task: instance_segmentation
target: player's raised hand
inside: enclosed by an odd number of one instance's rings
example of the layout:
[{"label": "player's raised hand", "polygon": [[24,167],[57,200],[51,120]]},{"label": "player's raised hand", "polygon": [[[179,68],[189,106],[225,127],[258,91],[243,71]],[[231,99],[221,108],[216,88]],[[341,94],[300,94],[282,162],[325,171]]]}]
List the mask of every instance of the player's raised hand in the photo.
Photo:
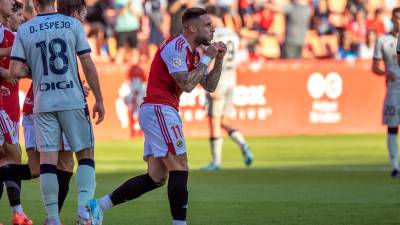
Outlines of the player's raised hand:
[{"label": "player's raised hand", "polygon": [[227,51],[227,47],[225,43],[221,41],[217,43],[218,45],[217,44],[218,48],[218,52],[217,57],[219,59],[223,59],[223,58],[225,55]]},{"label": "player's raised hand", "polygon": [[212,44],[208,46],[205,52],[205,55],[209,56],[212,60],[213,59],[218,55],[218,43],[210,43]]},{"label": "player's raised hand", "polygon": [[103,103],[101,102],[96,101],[93,107],[93,113],[92,118],[95,119],[96,117],[96,113],[97,115],[97,119],[95,123],[97,125],[101,123],[104,119],[105,113],[105,109]]},{"label": "player's raised hand", "polygon": [[88,97],[91,90],[89,86],[85,85],[86,81],[84,81],[86,80],[82,81],[82,85],[83,91],[85,97]]}]

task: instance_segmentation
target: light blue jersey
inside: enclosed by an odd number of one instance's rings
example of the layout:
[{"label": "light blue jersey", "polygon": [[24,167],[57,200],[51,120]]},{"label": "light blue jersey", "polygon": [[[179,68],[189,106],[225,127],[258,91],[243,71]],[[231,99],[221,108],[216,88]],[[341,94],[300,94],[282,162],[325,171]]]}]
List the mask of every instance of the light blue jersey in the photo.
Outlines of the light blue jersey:
[{"label": "light blue jersey", "polygon": [[34,113],[62,111],[85,108],[85,102],[78,72],[77,55],[85,54],[91,52],[91,50],[81,23],[76,19],[56,13],[50,14],[41,14],[29,21],[23,24],[18,30],[11,55],[11,59],[26,62],[32,72],[33,87],[34,95]]}]

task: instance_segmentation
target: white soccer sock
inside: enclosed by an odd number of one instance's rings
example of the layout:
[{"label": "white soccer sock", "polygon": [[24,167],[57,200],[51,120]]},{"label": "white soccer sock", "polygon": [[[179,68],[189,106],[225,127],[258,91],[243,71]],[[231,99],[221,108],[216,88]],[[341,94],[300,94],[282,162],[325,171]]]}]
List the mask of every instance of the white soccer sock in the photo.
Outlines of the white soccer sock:
[{"label": "white soccer sock", "polygon": [[393,170],[400,170],[399,168],[398,157],[398,144],[397,135],[395,134],[388,134],[387,137],[387,144],[389,155],[390,162]]},{"label": "white soccer sock", "polygon": [[246,143],[246,142],[242,134],[241,133],[241,132],[234,130],[236,131],[231,132],[229,136],[230,136],[230,138],[242,148]]},{"label": "white soccer sock", "polygon": [[24,211],[21,204],[14,206],[12,206],[12,209],[13,213],[24,214]]},{"label": "white soccer sock", "polygon": [[62,224],[60,218],[58,217],[47,217],[47,219],[46,223],[51,224],[57,225],[61,225]]},{"label": "white soccer sock", "polygon": [[99,204],[102,211],[105,212],[112,208],[113,206],[113,204],[109,195],[107,195],[105,196],[100,199],[99,200]]},{"label": "white soccer sock", "polygon": [[174,220],[173,221],[172,225],[187,225],[186,221]]},{"label": "white soccer sock", "polygon": [[[58,181],[57,177],[55,173],[42,173],[39,178],[40,180],[40,186],[43,200],[48,217],[56,221],[59,217],[58,202],[58,192],[59,190]],[[56,170],[56,166],[52,165],[50,165],[52,169]],[[41,167],[43,166],[42,164]],[[42,172],[42,167],[41,170]]]},{"label": "white soccer sock", "polygon": [[223,138],[214,138],[216,139],[211,139],[210,144],[211,144],[212,162],[215,165],[220,165],[221,163],[222,154],[222,150]]},{"label": "white soccer sock", "polygon": [[[95,190],[96,184],[95,175],[95,171],[93,166],[87,165],[83,163],[82,164],[80,160],[77,170],[76,175],[76,180],[78,192],[78,210],[77,214],[82,218],[87,219],[89,218],[89,214],[86,205],[89,200],[93,198]],[[90,162],[92,161],[90,160],[86,160]]]}]

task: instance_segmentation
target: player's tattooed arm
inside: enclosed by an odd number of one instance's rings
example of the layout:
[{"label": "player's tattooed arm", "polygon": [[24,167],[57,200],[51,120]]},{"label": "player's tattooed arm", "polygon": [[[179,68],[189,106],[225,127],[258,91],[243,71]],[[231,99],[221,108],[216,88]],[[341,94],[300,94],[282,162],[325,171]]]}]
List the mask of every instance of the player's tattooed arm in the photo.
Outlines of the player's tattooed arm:
[{"label": "player's tattooed arm", "polygon": [[98,75],[95,65],[90,55],[90,53],[85,54],[79,55],[79,58],[82,65],[82,68],[89,86],[93,93],[96,101],[93,107],[93,113],[92,117],[95,118],[97,113],[97,115],[98,115],[96,123],[97,124],[101,123],[104,119],[105,112],[102,95],[99,82]]},{"label": "player's tattooed arm", "polygon": [[95,65],[89,53],[78,56],[82,65],[82,68],[90,88],[91,88],[95,97],[96,101],[102,102],[103,100],[102,93],[101,93],[98,75]]},{"label": "player's tattooed arm", "polygon": [[[171,75],[174,80],[179,87],[185,92],[190,93],[204,78],[208,67],[209,66],[203,63],[200,63],[195,69],[189,72],[180,72],[172,73]],[[218,54],[218,43],[212,43],[207,49],[205,53],[205,55],[209,57],[210,59],[214,59]]]},{"label": "player's tattooed arm", "polygon": [[190,72],[180,72],[172,73],[171,75],[176,84],[185,92],[190,93],[203,78],[205,73],[207,69],[207,65],[203,64],[199,64],[195,69]]},{"label": "player's tattooed arm", "polygon": [[204,89],[209,92],[214,92],[216,89],[218,85],[220,78],[222,70],[223,59],[226,53],[227,49],[226,45],[222,42],[218,42],[217,44],[218,52],[213,68],[209,74],[207,76],[203,77],[202,81],[200,82]]},{"label": "player's tattooed arm", "polygon": [[200,83],[202,86],[206,91],[211,93],[215,91],[219,82],[222,69],[222,67],[223,59],[216,59],[214,66],[210,73],[206,76],[204,76]]}]

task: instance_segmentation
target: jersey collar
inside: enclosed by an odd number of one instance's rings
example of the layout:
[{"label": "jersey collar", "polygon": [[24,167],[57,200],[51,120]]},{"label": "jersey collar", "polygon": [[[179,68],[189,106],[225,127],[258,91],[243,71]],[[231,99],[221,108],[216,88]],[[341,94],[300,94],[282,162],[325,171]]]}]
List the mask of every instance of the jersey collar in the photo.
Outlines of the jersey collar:
[{"label": "jersey collar", "polygon": [[36,16],[47,16],[56,14],[60,14],[57,12],[52,12],[54,13],[49,13],[39,14]]}]

